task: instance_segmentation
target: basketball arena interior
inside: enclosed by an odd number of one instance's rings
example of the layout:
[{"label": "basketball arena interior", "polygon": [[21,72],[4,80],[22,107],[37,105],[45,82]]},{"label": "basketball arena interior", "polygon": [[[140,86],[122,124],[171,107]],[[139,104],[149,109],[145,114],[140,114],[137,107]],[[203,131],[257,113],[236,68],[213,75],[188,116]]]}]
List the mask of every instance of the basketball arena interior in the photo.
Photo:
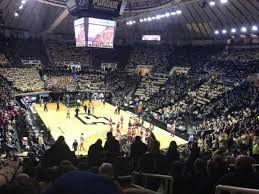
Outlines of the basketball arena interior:
[{"label": "basketball arena interior", "polygon": [[226,193],[259,194],[259,0],[0,0],[0,193],[7,194],[217,194]]}]

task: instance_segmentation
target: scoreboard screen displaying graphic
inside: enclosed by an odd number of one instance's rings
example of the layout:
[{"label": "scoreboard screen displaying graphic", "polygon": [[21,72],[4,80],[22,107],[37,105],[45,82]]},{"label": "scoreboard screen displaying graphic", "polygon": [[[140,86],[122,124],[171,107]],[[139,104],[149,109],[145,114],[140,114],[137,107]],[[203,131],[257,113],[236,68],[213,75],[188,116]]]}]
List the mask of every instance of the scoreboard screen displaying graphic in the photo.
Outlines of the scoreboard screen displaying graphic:
[{"label": "scoreboard screen displaying graphic", "polygon": [[115,32],[116,28],[116,22],[114,21],[101,19],[93,18],[81,18],[74,21],[75,36],[76,42],[76,46],[78,47],[82,47],[86,46],[90,47],[109,48],[113,48]]},{"label": "scoreboard screen displaying graphic", "polygon": [[85,18],[81,18],[79,19],[74,21],[75,36],[76,42],[76,47],[85,47],[86,45],[86,40],[85,25]]},{"label": "scoreboard screen displaying graphic", "polygon": [[114,35],[115,35],[116,22],[115,21],[105,20],[103,19],[89,18],[88,33],[88,46],[91,47],[109,48],[113,48]]}]

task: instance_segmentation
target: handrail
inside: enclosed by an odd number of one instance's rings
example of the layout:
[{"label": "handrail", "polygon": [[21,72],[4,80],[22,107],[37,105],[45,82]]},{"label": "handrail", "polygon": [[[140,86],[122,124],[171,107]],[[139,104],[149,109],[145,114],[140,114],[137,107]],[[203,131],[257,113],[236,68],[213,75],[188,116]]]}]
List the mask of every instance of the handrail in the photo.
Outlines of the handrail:
[{"label": "handrail", "polygon": [[[144,173],[133,171],[132,174],[132,185],[135,187],[147,190],[150,193],[157,194],[158,192],[147,189],[148,183],[148,178],[154,178],[163,180],[165,184],[163,186],[164,189],[163,194],[173,193],[173,184],[174,180],[172,176],[165,175],[153,174],[148,173]],[[144,186],[142,186],[135,184],[135,179],[134,175],[139,175],[144,177]]]},{"label": "handrail", "polygon": [[224,191],[227,191],[232,193],[230,194],[234,193],[238,193],[253,194],[259,194],[259,190],[257,189],[251,189],[239,187],[236,187],[224,185],[218,185],[216,188],[216,193],[214,194],[221,194],[223,190]]},{"label": "handrail", "polygon": [[146,191],[150,194],[159,194],[161,193],[157,192],[151,190],[135,184],[132,184],[133,187]]},{"label": "handrail", "polygon": [[172,176],[164,175],[157,174],[143,173],[134,171],[134,172],[131,173],[134,175],[141,175],[149,177],[159,178],[162,179],[166,179],[173,180],[173,177]]}]

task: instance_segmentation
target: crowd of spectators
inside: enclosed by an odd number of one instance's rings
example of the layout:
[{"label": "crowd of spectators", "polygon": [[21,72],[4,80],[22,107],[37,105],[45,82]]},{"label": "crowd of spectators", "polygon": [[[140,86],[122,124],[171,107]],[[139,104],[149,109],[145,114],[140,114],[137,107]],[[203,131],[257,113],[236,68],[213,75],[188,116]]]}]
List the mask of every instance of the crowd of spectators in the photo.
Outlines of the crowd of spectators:
[{"label": "crowd of spectators", "polygon": [[[132,143],[128,153],[122,152],[120,142],[116,140],[112,133],[107,133],[106,143],[99,140],[89,147],[88,157],[76,157],[75,153],[69,149],[64,137],[60,136],[53,144],[49,131],[44,131],[34,123],[31,112],[18,106],[13,100],[13,89],[24,92],[42,90],[44,85],[37,69],[29,68],[0,68],[0,131],[1,153],[5,153],[0,160],[0,193],[21,193],[32,194],[45,193],[49,194],[64,193],[114,193],[138,193],[122,185],[118,176],[128,175],[133,171],[145,173],[169,175],[173,177],[173,194],[209,194],[215,192],[215,187],[219,184],[259,189],[259,177],[251,163],[259,163],[259,138],[258,127],[259,88],[244,79],[248,75],[257,70],[255,64],[259,56],[253,51],[248,51],[248,57],[241,52],[229,51],[214,56],[200,57],[189,57],[187,62],[181,59],[181,63],[186,67],[192,62],[196,64],[190,67],[189,75],[178,75],[152,74],[148,77],[137,79],[135,75],[125,74],[118,71],[107,75],[95,73],[79,73],[76,79],[80,90],[111,90],[119,102],[128,97],[136,97],[143,100],[144,110],[161,116],[155,118],[169,123],[180,118],[185,122],[192,123],[196,131],[196,135],[185,146],[178,148],[176,142],[172,141],[169,146],[168,150],[160,150],[160,144],[154,135],[150,136],[149,145],[145,145],[137,135]],[[157,48],[135,48],[131,54],[129,66],[144,65],[152,65],[155,72],[166,72],[170,66],[169,49],[163,48],[157,52]],[[87,60],[86,50],[82,55],[68,45],[66,49],[56,43],[49,43],[53,59],[58,64],[62,64],[67,59],[84,64]],[[50,75],[48,77],[50,89],[62,89],[67,86],[76,84],[73,75]],[[148,185],[150,189],[157,190],[163,187],[160,181],[150,179]],[[24,159],[14,156],[19,150],[28,153]],[[229,82],[238,72],[241,78]],[[197,76],[198,72],[202,74],[206,72],[205,76]],[[229,76],[221,75],[223,71]],[[144,189],[137,192],[145,193]],[[235,63],[238,68],[233,68]],[[217,71],[222,66],[221,72]]]},{"label": "crowd of spectators", "polygon": [[36,68],[1,68],[0,71],[0,75],[4,77],[8,82],[10,82],[15,89],[22,92],[39,91],[43,90],[44,86],[38,71]]},{"label": "crowd of spectators", "polygon": [[[87,191],[95,193],[127,193],[130,187],[133,189],[129,181],[127,186],[121,182],[118,176],[121,174],[120,167],[124,172],[127,167],[129,172],[133,170],[142,173],[160,174],[172,176],[174,180],[173,185],[173,193],[184,193],[189,194],[193,193],[206,194],[215,192],[215,187],[220,184],[226,185],[237,186],[248,188],[259,189],[258,183],[259,179],[258,175],[252,165],[252,161],[249,154],[240,149],[233,153],[229,150],[223,151],[222,149],[214,149],[210,152],[199,149],[197,142],[191,142],[188,149],[179,150],[175,141],[170,142],[169,148],[165,153],[160,150],[160,143],[156,140],[154,135],[150,148],[137,136],[131,146],[131,151],[128,157],[123,157],[123,153],[120,152],[120,143],[108,132],[106,141],[103,147],[100,139],[89,148],[88,158],[83,157],[77,158],[66,143],[64,137],[60,136],[57,140],[43,155],[41,162],[35,160],[35,156],[32,152],[23,162],[9,162],[6,167],[0,170],[2,173],[5,168],[9,168],[8,175],[0,173],[2,176],[9,178],[0,181],[0,191],[15,193],[30,193],[34,194],[41,193],[83,193]],[[147,181],[149,189],[158,190],[163,188],[161,182],[151,178]],[[144,190],[139,190],[139,192],[148,193]],[[138,184],[142,184],[141,180],[137,180]],[[18,163],[20,163],[20,169],[18,170]],[[229,165],[234,163],[234,166]],[[120,159],[123,158],[124,162]]]},{"label": "crowd of spectators", "polygon": [[159,92],[155,93],[149,101],[147,101],[147,106],[152,110],[156,110],[161,107],[163,107],[170,103],[173,104],[179,100],[183,97],[185,97],[188,93],[192,91],[196,88],[202,83],[201,79],[202,78],[198,79],[192,77],[188,77],[182,74],[176,74],[172,77],[170,77],[168,81],[160,88]]},{"label": "crowd of spectators", "polygon": [[65,66],[65,64],[79,64],[83,66],[89,66],[89,60],[90,53],[89,49],[82,47],[75,47],[74,43],[70,42],[61,42],[53,40],[49,40],[47,43],[48,49],[49,52],[56,67],[57,66]]},{"label": "crowd of spectators", "polygon": [[135,47],[134,47],[131,52],[129,57],[129,61],[127,65],[127,68],[134,68],[138,66],[138,65],[151,66],[154,70],[156,72],[163,73],[167,72],[168,68],[170,65],[170,47],[157,45],[158,46],[154,47],[150,45],[139,45]]}]

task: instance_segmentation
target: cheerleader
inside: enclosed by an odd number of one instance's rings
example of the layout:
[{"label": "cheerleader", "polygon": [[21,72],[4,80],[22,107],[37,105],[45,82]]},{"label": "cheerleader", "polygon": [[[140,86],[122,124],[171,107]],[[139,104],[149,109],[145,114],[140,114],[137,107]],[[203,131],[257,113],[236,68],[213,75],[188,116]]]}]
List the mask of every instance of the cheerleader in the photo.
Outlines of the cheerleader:
[{"label": "cheerleader", "polygon": [[134,139],[136,134],[136,131],[137,127],[133,127],[131,133],[132,139]]},{"label": "cheerleader", "polygon": [[109,127],[110,131],[111,131],[113,123],[111,118],[110,116],[109,123]]},{"label": "cheerleader", "polygon": [[119,129],[120,131],[120,123],[119,121],[116,127],[117,132]]},{"label": "cheerleader", "polygon": [[132,131],[131,127],[128,127],[127,140],[127,144],[130,144],[132,141]]},{"label": "cheerleader", "polygon": [[121,124],[120,122],[121,126],[121,131],[123,128],[123,117],[121,115]]},{"label": "cheerleader", "polygon": [[149,131],[146,127],[145,137],[145,141],[147,144],[148,140],[148,139],[150,135]]},{"label": "cheerleader", "polygon": [[140,136],[142,140],[144,137],[144,128],[142,126],[140,130]]},{"label": "cheerleader", "polygon": [[121,137],[121,133],[119,129],[118,128],[115,135],[115,139],[119,141],[120,143]]}]

